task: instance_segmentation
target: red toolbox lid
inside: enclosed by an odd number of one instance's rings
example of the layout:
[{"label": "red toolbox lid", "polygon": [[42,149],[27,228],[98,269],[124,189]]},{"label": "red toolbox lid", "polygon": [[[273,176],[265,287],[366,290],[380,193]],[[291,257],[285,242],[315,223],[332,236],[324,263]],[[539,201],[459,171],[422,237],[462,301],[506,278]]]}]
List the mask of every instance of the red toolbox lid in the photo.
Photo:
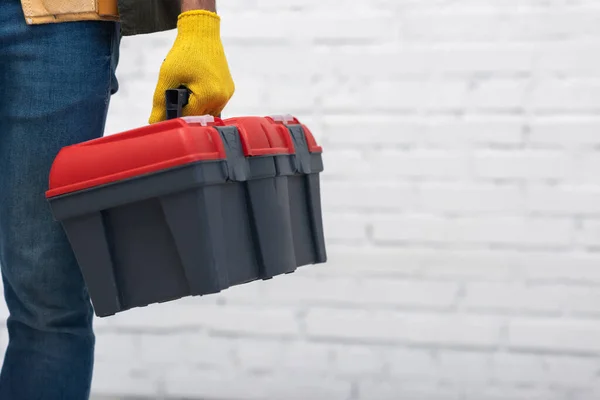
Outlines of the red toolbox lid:
[{"label": "red toolbox lid", "polygon": [[[50,172],[49,189],[45,195],[49,198],[73,192],[195,162],[226,159],[226,153],[220,134],[213,126],[235,126],[240,134],[244,153],[247,157],[283,154],[294,154],[294,144],[284,123],[300,123],[294,118],[289,120],[272,117],[242,117],[223,120],[205,116],[177,118],[112,135],[65,147],[57,154]],[[310,131],[302,124],[310,152],[320,152],[321,148],[317,145]]]},{"label": "red toolbox lid", "polygon": [[322,153],[322,147],[318,145],[311,131],[303,124],[296,118],[290,115],[282,115],[278,116],[274,116],[266,117],[266,119],[273,123],[282,125],[293,124],[300,125],[304,132],[308,147],[309,153]]},{"label": "red toolbox lid", "polygon": [[255,156],[281,154],[294,154],[294,147],[292,139],[286,126],[274,124],[269,118],[255,117],[237,117],[223,120],[223,123],[227,126],[235,126],[239,132],[243,148],[244,154],[248,157]]},{"label": "red toolbox lid", "polygon": [[177,118],[66,147],[61,150],[55,159],[50,173],[49,186],[46,196],[52,197],[157,171],[199,161],[225,159],[225,151],[218,131],[199,122],[187,121],[181,118]]}]

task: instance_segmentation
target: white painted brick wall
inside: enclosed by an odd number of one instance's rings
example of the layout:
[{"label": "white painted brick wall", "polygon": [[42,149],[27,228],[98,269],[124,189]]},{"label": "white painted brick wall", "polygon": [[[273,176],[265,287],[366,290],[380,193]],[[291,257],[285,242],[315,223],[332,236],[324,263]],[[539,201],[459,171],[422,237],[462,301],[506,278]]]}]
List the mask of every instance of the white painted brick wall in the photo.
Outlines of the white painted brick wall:
[{"label": "white painted brick wall", "polygon": [[[593,1],[491,0],[318,0],[249,0],[220,3],[224,40],[238,89],[225,116],[292,112],[308,124],[325,148],[323,201],[330,262],[325,266],[303,269],[295,274],[231,289],[219,295],[176,302],[132,311],[98,322],[98,363],[94,384],[96,394],[234,400],[364,400],[592,400],[600,396],[600,158],[600,5]],[[112,102],[107,134],[145,124],[158,67],[175,34],[169,33],[124,39],[119,74],[122,89]]]},{"label": "white painted brick wall", "polygon": [[[98,345],[94,392],[99,395],[145,395],[151,398],[180,397],[215,400],[588,400],[600,399],[600,8],[596,0],[242,0],[218,2],[223,19],[223,36],[237,90],[224,116],[292,113],[308,124],[324,147],[323,202],[330,262],[326,266],[306,267],[295,274],[233,288],[218,295],[153,306],[97,321]],[[145,124],[158,70],[176,32],[124,39],[119,72],[121,90],[112,100],[107,135]]]}]

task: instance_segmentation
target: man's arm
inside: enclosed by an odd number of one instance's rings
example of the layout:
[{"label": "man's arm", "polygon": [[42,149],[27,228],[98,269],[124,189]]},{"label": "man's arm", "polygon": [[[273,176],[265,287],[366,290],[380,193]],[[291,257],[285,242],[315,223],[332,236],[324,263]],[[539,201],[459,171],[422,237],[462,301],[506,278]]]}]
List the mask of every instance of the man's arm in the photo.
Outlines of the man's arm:
[{"label": "man's arm", "polygon": [[192,10],[206,10],[216,12],[216,0],[181,0],[181,11],[184,12]]}]

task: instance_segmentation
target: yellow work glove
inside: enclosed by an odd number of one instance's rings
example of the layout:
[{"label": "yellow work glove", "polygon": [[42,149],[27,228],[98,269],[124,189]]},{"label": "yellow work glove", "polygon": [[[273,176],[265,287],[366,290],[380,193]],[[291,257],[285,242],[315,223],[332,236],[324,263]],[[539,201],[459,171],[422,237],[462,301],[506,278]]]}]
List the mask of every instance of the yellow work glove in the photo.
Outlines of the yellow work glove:
[{"label": "yellow work glove", "polygon": [[215,13],[204,10],[192,10],[180,14],[177,25],[178,33],[172,48],[165,59],[161,67],[158,80],[153,99],[153,106],[149,123],[155,123],[166,119],[165,98],[166,89],[176,89],[183,85],[191,92],[188,103],[183,110],[183,116],[208,114],[218,116],[231,98],[235,90],[234,83],[232,79],[220,36],[220,17]]}]

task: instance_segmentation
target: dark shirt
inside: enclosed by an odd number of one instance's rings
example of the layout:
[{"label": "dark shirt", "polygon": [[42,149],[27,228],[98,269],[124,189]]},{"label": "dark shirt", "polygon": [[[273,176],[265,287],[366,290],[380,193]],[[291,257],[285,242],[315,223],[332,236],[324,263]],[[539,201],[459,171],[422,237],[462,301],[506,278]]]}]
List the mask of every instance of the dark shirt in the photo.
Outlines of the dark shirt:
[{"label": "dark shirt", "polygon": [[177,20],[178,15],[181,13],[180,0],[118,0],[119,13],[121,24],[121,31],[123,36],[129,36],[163,31],[176,28]]}]

